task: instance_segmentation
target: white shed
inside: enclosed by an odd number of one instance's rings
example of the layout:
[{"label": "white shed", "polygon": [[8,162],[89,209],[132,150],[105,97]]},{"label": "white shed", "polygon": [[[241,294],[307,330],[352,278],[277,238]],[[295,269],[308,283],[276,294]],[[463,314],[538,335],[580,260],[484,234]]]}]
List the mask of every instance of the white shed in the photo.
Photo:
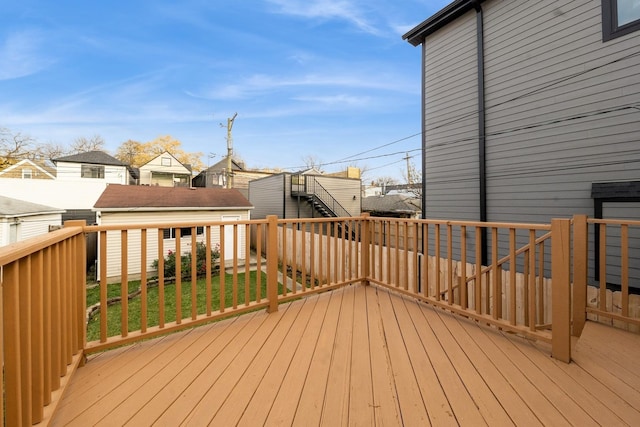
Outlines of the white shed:
[{"label": "white shed", "polygon": [[[141,186],[109,185],[95,204],[94,209],[97,213],[97,221],[99,225],[190,223],[217,221],[241,221],[250,219],[251,203],[236,189]],[[119,231],[108,231],[107,236],[107,281],[111,282],[118,281],[121,276],[121,235]],[[127,274],[134,277],[141,273],[141,233],[137,230],[131,230],[127,238],[128,246],[128,263]],[[157,244],[158,232],[156,228],[147,230],[147,271],[151,273],[153,261],[159,258]],[[169,251],[175,251],[175,229],[164,229],[163,250],[165,257]],[[245,244],[244,227],[239,227],[238,244],[235,250],[236,256],[243,260],[246,248]],[[230,259],[234,256],[233,239],[225,240],[225,258]],[[211,236],[213,244],[220,243],[220,231],[218,227],[211,227]],[[185,253],[191,250],[191,238],[181,238],[181,251]],[[196,240],[203,243],[206,239],[203,228],[197,228]]]},{"label": "white shed", "polygon": [[62,224],[62,214],[65,210],[7,197],[0,195],[0,247],[20,241],[26,240],[32,237],[48,233],[52,227],[60,227]]}]

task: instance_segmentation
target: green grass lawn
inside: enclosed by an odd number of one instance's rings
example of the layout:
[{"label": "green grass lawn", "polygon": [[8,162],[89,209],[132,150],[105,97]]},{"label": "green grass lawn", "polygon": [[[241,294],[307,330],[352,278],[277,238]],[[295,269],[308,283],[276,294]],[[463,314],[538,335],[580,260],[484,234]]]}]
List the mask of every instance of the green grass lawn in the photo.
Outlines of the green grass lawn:
[{"label": "green grass lawn", "polygon": [[[147,292],[147,327],[157,326],[159,322],[159,287],[150,287]],[[174,283],[165,285],[164,289],[165,307],[165,323],[176,321],[176,287]],[[128,313],[129,331],[141,330],[141,297],[137,296],[128,301]],[[107,307],[107,336],[120,335],[121,303]],[[182,318],[189,318],[191,314],[191,282],[183,281],[181,287],[181,302]],[[206,314],[206,293],[205,278],[196,281],[196,298],[197,314]],[[220,277],[216,276],[212,278],[211,308],[214,313],[218,311],[220,306]],[[100,318],[99,314],[91,319],[87,326],[87,341],[93,341],[100,338]],[[224,295],[225,307],[232,307],[233,301],[233,276],[226,273]],[[240,272],[237,276],[237,306],[245,305],[245,274]],[[98,286],[87,290],[87,307],[97,303],[100,299],[100,291]],[[256,297],[257,271],[250,272],[249,301],[254,301]],[[107,287],[108,298],[120,296],[120,284],[112,284]],[[266,275],[263,271],[261,279],[261,298],[266,299]],[[140,281],[130,281],[129,286],[129,293],[136,291],[140,286]],[[280,292],[283,284],[279,284]]]}]

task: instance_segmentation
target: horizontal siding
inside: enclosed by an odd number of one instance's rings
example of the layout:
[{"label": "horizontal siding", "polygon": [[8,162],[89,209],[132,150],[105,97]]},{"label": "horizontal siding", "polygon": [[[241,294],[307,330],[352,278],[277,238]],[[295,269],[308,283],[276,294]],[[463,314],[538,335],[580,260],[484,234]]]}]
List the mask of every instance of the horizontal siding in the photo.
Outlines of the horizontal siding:
[{"label": "horizontal siding", "polygon": [[44,215],[34,215],[21,218],[21,221],[19,225],[18,238],[19,242],[27,239],[49,233],[49,226],[58,226],[62,225],[62,214],[46,214]]},{"label": "horizontal siding", "polygon": [[425,76],[426,80],[424,113],[426,146],[424,175],[425,179],[426,216],[430,218],[447,218],[465,220],[479,220],[479,205],[477,101],[476,20],[475,12],[469,12],[464,16],[428,37],[425,44]]},{"label": "horizontal siding", "polygon": [[[102,213],[100,225],[111,225],[167,223],[203,222],[220,221],[222,216],[237,215],[243,220],[249,220],[249,211],[230,211],[180,212],[158,212],[154,213],[144,212]],[[121,275],[121,231],[107,231],[107,280],[117,280]],[[127,237],[128,263],[127,273],[134,276],[141,274],[141,232],[137,230],[130,230]],[[147,230],[147,271],[152,273],[152,262],[158,258],[158,228]],[[163,252],[165,257],[171,251],[176,251],[176,239],[163,239]],[[180,247],[183,254],[191,251],[191,236],[181,238]],[[220,243],[220,228],[216,226],[211,228],[212,241],[214,245]],[[238,238],[241,244],[240,253],[245,254],[245,241],[244,228],[240,226]],[[204,242],[207,236],[198,236],[198,241]]]},{"label": "horizontal siding", "polygon": [[350,179],[322,176],[315,176],[316,181],[321,184],[342,207],[353,216],[359,216],[361,213],[361,179]]},{"label": "horizontal siding", "polygon": [[601,2],[593,0],[540,2],[505,0],[483,2],[485,17],[485,55],[487,118],[488,219],[498,221],[524,221],[547,222],[554,217],[566,217],[578,213],[593,214],[593,203],[590,194],[592,182],[639,179],[640,157],[640,110],[630,107],[640,102],[640,57],[637,49],[640,39],[638,32],[605,43],[601,41]]},{"label": "horizontal siding", "polygon": [[249,182],[249,200],[254,207],[252,214],[252,219],[263,219],[270,215],[276,215],[281,218],[284,216],[283,207],[283,195],[285,190],[283,182],[283,175],[276,175]]}]

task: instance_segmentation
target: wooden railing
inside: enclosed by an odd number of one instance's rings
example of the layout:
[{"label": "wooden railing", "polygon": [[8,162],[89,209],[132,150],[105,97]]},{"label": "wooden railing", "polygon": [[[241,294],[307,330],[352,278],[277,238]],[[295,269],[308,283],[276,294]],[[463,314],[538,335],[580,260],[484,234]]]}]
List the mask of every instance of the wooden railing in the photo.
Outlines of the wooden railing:
[{"label": "wooden railing", "polygon": [[[553,225],[533,224],[491,223],[381,218],[372,218],[369,224],[370,242],[370,266],[368,281],[392,288],[453,312],[524,335],[551,342],[551,321],[552,317],[551,296],[551,230]],[[488,254],[483,254],[482,239],[487,239]],[[486,255],[489,261],[486,265],[476,263]]]},{"label": "wooden railing", "polygon": [[[571,219],[552,220],[551,224],[519,224],[377,218],[363,217],[279,220],[275,216],[249,221],[87,226],[69,222],[64,229],[39,238],[0,249],[2,273],[2,337],[4,372],[2,379],[5,403],[0,425],[30,425],[49,418],[70,375],[87,354],[256,309],[277,310],[281,302],[359,282],[387,287],[447,310],[499,328],[551,343],[554,358],[570,361],[571,284],[574,280],[573,329],[586,314],[613,317],[616,321],[632,319],[629,271],[629,229],[640,225],[634,221],[606,222],[579,217],[573,219],[573,242],[570,238]],[[586,227],[600,224],[599,254],[606,254],[598,275],[606,284],[612,240],[606,232],[612,227],[620,227],[621,287],[622,308],[618,314],[600,303],[587,309],[588,258],[592,256]],[[96,336],[90,340],[85,337],[87,296],[97,291],[86,287],[85,234],[97,233],[99,245]],[[175,260],[191,255],[165,272],[165,259],[171,251]],[[198,250],[204,248],[204,259],[199,261]]]},{"label": "wooden railing", "polygon": [[[98,268],[100,281],[99,338],[87,344],[85,351],[91,353],[140,339],[194,326],[223,317],[265,307],[274,312],[279,303],[311,293],[323,291],[361,280],[358,242],[344,229],[358,230],[361,218],[279,220],[273,216],[265,220],[218,222],[148,224],[86,227],[85,232],[99,234],[99,255]],[[207,251],[201,271],[197,272],[197,243],[202,243]],[[157,307],[149,307],[149,288],[157,288]],[[170,252],[176,261],[174,270],[165,271],[165,258]],[[129,306],[127,295],[133,292],[141,303],[134,308]],[[184,256],[190,265],[188,278],[184,276],[182,262],[176,262]],[[109,315],[109,301],[120,310],[119,319]],[[219,257],[217,262],[210,259],[213,246],[219,244]],[[157,310],[157,320],[152,324],[148,323],[150,309]],[[168,318],[165,307],[175,307],[175,314]],[[158,272],[150,276],[151,265],[156,260]],[[140,328],[130,325],[132,318],[140,319]],[[166,239],[168,229],[173,229],[172,239]],[[220,269],[220,260],[225,260],[231,252],[231,256]],[[182,230],[188,230],[188,237],[182,237]],[[188,286],[190,291],[186,296],[183,287]],[[118,324],[114,332],[113,323]]]},{"label": "wooden railing", "polygon": [[640,264],[640,221],[591,219],[583,215],[576,215],[573,221],[574,270],[573,309],[573,335],[579,336],[587,319],[597,320],[640,333]]},{"label": "wooden railing", "polygon": [[82,225],[68,222],[67,227],[42,237],[0,248],[0,264],[2,271],[2,298],[0,322],[0,339],[2,346],[0,357],[4,370],[0,369],[0,381],[3,385],[4,399],[0,399],[0,424],[30,426],[49,417],[55,406],[50,404],[58,400],[68,381],[69,376],[83,360],[83,349],[85,345],[85,282],[84,278],[85,242]]}]

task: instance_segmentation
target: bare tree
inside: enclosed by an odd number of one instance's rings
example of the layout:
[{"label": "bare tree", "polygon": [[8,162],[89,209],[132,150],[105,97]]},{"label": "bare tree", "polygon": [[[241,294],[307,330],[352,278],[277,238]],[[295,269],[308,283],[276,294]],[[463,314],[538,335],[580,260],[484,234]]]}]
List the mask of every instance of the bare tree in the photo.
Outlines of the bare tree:
[{"label": "bare tree", "polygon": [[383,189],[393,185],[398,185],[398,181],[394,178],[389,176],[381,176],[383,177],[379,177],[372,181],[372,185],[377,186],[383,188]]},{"label": "bare tree", "polygon": [[75,154],[99,150],[103,150],[106,143],[104,139],[99,135],[95,135],[90,138],[82,137],[76,138],[71,145],[69,150],[71,154]]},{"label": "bare tree", "polygon": [[417,198],[422,198],[422,172],[416,168],[413,162],[407,162],[407,169],[405,177],[406,182],[407,186],[407,191],[412,194]]},{"label": "bare tree", "polygon": [[36,150],[37,157],[44,159],[55,159],[62,156],[66,155],[68,151],[65,147],[58,143],[51,142],[46,144],[39,146]]},{"label": "bare tree", "polygon": [[15,133],[7,128],[0,128],[0,169],[13,164],[20,160],[32,157],[33,152],[32,148],[34,141],[32,138],[19,132]]},{"label": "bare tree", "polygon": [[302,158],[302,160],[305,164],[308,169],[312,169],[314,168],[321,171],[321,168],[322,164],[320,160],[317,156],[313,155],[307,155]]}]

